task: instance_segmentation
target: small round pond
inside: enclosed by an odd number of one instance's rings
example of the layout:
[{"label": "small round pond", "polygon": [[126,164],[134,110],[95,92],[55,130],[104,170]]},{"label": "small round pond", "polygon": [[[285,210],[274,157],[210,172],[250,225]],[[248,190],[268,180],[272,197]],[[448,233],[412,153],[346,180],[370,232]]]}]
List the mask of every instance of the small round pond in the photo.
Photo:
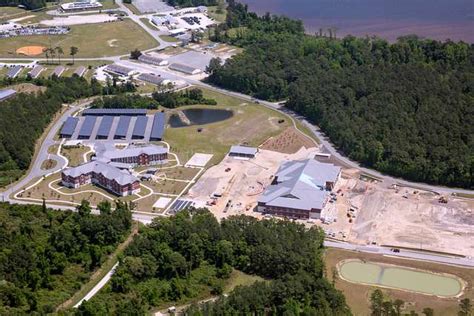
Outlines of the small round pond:
[{"label": "small round pond", "polygon": [[364,262],[357,260],[349,260],[339,263],[339,272],[342,278],[350,282],[366,284],[415,292],[445,297],[451,297],[459,295],[463,289],[462,283],[457,277],[450,275],[441,275],[432,273],[427,271],[423,271],[397,266],[388,265],[376,263]]},{"label": "small round pond", "polygon": [[197,125],[202,125],[214,123],[229,119],[233,116],[233,112],[229,110],[217,109],[186,109],[179,112],[182,112],[178,114],[176,113],[172,114],[169,118],[168,123],[172,128],[176,128]]}]

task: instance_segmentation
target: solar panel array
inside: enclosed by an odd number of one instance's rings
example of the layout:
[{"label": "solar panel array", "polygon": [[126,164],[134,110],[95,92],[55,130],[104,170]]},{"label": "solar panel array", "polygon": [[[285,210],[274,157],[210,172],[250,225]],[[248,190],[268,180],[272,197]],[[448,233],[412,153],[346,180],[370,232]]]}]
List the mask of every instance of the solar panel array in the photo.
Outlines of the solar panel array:
[{"label": "solar panel array", "polygon": [[38,77],[38,76],[40,73],[44,68],[40,65],[36,65],[29,73],[29,74],[33,79]]},{"label": "solar panel array", "polygon": [[131,119],[131,117],[129,116],[120,116],[120,118],[115,132],[114,139],[124,139],[126,138],[130,123]]},{"label": "solar panel array", "polygon": [[161,85],[165,79],[159,76],[158,76],[151,74],[143,73],[138,76],[138,79],[144,81],[154,84],[159,85]]},{"label": "solar panel array", "polygon": [[124,115],[133,116],[145,116],[148,110],[144,109],[121,109],[105,108],[101,108],[99,109],[87,109],[82,112],[83,117],[84,116],[106,116],[104,115],[113,116],[120,116]]},{"label": "solar panel array", "polygon": [[107,139],[114,120],[114,117],[112,116],[103,116],[96,136],[97,139]]},{"label": "solar panel array", "polygon": [[154,115],[154,116],[152,128],[150,138],[150,140],[158,140],[158,141],[162,140],[165,128],[166,118],[166,116],[164,112],[159,112]]},{"label": "solar panel array", "polygon": [[7,77],[10,78],[14,78],[19,74],[23,67],[18,65],[13,67],[12,67],[8,70]]},{"label": "solar panel array", "polygon": [[78,138],[83,139],[88,139],[90,138],[94,127],[96,122],[97,117],[91,116],[87,116],[84,121],[79,132]]},{"label": "solar panel array", "polygon": [[139,116],[141,117],[137,117],[133,131],[132,135],[132,139],[143,139],[145,135],[146,128],[148,120],[148,117],[146,116]]},{"label": "solar panel array", "polygon": [[60,134],[61,137],[68,138],[72,137],[73,134],[79,121],[79,119],[75,117],[68,117],[65,122],[61,129]]},{"label": "solar panel array", "polygon": [[170,209],[175,212],[177,213],[177,212],[181,211],[190,207],[193,207],[195,203],[193,201],[183,200],[177,199],[173,204]]}]

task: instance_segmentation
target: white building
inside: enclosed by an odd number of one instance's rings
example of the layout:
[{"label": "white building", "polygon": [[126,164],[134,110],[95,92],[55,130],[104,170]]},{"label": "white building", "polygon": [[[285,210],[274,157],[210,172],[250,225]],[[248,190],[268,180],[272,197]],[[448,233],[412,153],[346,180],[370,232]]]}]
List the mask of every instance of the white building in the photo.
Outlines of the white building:
[{"label": "white building", "polygon": [[68,12],[74,11],[95,10],[101,9],[102,8],[102,4],[97,1],[93,0],[79,0],[81,1],[72,2],[61,4],[60,8],[61,8],[62,11],[70,11]]}]

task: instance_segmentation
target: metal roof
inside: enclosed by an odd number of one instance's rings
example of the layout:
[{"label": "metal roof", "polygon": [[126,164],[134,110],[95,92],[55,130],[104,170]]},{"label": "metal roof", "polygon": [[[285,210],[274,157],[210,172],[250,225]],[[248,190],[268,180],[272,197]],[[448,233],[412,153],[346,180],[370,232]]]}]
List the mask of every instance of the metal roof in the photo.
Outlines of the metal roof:
[{"label": "metal roof", "polygon": [[12,89],[3,89],[5,90],[0,90],[0,101],[3,100],[4,100],[16,94],[16,91]]},{"label": "metal roof", "polygon": [[71,137],[73,135],[77,125],[79,121],[79,119],[75,117],[68,117],[62,127],[60,133],[61,136],[67,136]]},{"label": "metal roof", "polygon": [[122,137],[126,137],[129,127],[131,119],[131,116],[120,116],[120,118],[114,136]]},{"label": "metal roof", "polygon": [[193,74],[201,72],[201,70],[190,66],[178,63],[171,63],[169,67],[170,69],[182,72],[188,74]]},{"label": "metal roof", "polygon": [[150,145],[142,147],[128,147],[124,149],[118,149],[114,148],[108,149],[107,148],[103,151],[97,152],[97,159],[107,162],[114,159],[132,157],[136,157],[142,154],[152,155],[159,154],[163,154],[168,152],[167,148],[162,146]]},{"label": "metal roof", "polygon": [[63,66],[57,66],[55,69],[53,74],[59,77],[61,76],[65,69],[65,67]]},{"label": "metal roof", "polygon": [[106,65],[105,71],[113,72],[122,75],[129,75],[132,71],[133,73],[133,69],[123,66],[116,64],[112,64],[107,66]]},{"label": "metal roof", "polygon": [[102,137],[108,137],[111,128],[113,123],[114,117],[112,116],[105,116],[103,117],[98,130],[97,136]]},{"label": "metal roof", "polygon": [[152,128],[150,138],[150,140],[161,140],[163,136],[165,128],[166,118],[166,116],[164,112],[159,112],[154,115],[154,116]]},{"label": "metal roof", "polygon": [[84,121],[79,132],[79,135],[77,136],[84,137],[90,137],[91,135],[96,122],[96,120],[97,118],[93,116],[87,116]]},{"label": "metal roof", "polygon": [[143,138],[145,135],[146,128],[148,121],[148,117],[146,116],[138,116],[133,129],[132,137],[139,137]]},{"label": "metal roof", "polygon": [[312,159],[300,161],[287,161],[282,164],[276,174],[276,178],[277,184],[268,186],[264,194],[259,198],[259,202],[265,203],[268,206],[305,210],[322,209],[329,194],[329,192],[325,190],[326,182],[336,182],[341,169],[331,164],[321,163]]},{"label": "metal roof", "polygon": [[111,108],[90,108],[92,109],[87,109],[82,112],[83,117],[84,116],[106,116],[104,115],[113,116],[120,116],[124,115],[133,116],[145,116],[148,110],[144,109],[133,109]]},{"label": "metal roof", "polygon": [[86,70],[87,69],[83,66],[79,66],[81,67],[78,67],[74,73],[75,74],[79,76],[80,77],[82,77],[84,74]]},{"label": "metal roof", "polygon": [[40,73],[44,68],[40,65],[36,65],[30,72],[29,70],[29,75],[33,78],[37,78]]},{"label": "metal roof", "polygon": [[148,63],[156,65],[165,65],[168,63],[165,59],[148,55],[147,54],[143,54],[139,56],[138,60],[145,63]]},{"label": "metal roof", "polygon": [[144,81],[149,82],[153,84],[159,85],[163,83],[166,79],[156,75],[143,73],[138,76],[138,79]]},{"label": "metal roof", "polygon": [[258,149],[254,147],[238,146],[231,146],[229,153],[243,154],[246,155],[256,155],[258,151]]},{"label": "metal roof", "polygon": [[10,78],[15,78],[20,72],[23,68],[23,67],[19,65],[15,65],[17,66],[12,67],[8,70],[7,77]]},{"label": "metal roof", "polygon": [[81,175],[87,174],[93,172],[98,174],[102,174],[106,178],[110,180],[114,180],[120,185],[124,185],[131,184],[139,179],[130,174],[115,167],[99,161],[93,161],[76,167],[64,169],[63,173],[67,176],[75,178]]}]

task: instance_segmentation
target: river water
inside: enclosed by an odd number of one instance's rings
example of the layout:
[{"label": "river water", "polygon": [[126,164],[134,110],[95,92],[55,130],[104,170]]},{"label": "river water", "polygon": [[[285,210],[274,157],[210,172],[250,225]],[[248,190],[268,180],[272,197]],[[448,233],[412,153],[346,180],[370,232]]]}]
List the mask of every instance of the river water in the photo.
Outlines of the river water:
[{"label": "river water", "polygon": [[357,36],[376,35],[392,41],[401,35],[416,34],[422,37],[427,37],[441,40],[450,39],[455,41],[459,40],[474,43],[474,0],[238,0],[249,5],[249,10],[262,14],[268,12],[302,20],[308,33],[316,33],[321,29],[336,28],[336,36],[344,36],[350,34]]}]

